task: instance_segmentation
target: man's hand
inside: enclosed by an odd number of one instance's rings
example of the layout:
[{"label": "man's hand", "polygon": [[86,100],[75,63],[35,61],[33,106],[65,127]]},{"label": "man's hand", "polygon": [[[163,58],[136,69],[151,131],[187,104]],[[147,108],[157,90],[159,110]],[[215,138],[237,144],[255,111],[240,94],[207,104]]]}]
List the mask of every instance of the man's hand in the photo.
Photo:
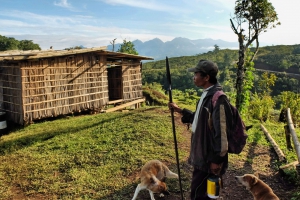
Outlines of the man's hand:
[{"label": "man's hand", "polygon": [[173,108],[174,112],[182,113],[182,109],[178,107],[175,103],[172,102],[171,104],[169,101],[168,105],[169,109]]}]

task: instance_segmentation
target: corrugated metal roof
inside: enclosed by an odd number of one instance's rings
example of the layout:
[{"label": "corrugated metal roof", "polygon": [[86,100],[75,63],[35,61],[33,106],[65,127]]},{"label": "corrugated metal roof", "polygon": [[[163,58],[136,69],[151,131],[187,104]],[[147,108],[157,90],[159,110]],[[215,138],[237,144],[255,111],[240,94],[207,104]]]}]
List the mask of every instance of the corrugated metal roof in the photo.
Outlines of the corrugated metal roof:
[{"label": "corrugated metal roof", "polygon": [[145,56],[129,54],[125,53],[116,52],[105,50],[108,48],[105,46],[101,47],[87,48],[82,49],[60,50],[34,50],[22,51],[18,50],[4,51],[0,52],[0,61],[6,61],[27,60],[54,57],[71,55],[87,53],[93,52],[98,54],[101,55],[105,55],[109,57],[111,57],[115,59],[118,58],[122,59],[123,58],[127,58],[143,60],[154,60],[152,59],[154,58]]}]

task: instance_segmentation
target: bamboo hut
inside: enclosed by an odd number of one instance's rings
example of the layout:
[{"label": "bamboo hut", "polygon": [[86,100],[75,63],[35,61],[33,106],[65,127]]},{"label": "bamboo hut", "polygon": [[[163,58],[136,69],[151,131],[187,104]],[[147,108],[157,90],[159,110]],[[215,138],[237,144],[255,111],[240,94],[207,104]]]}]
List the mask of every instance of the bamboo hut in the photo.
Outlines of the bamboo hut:
[{"label": "bamboo hut", "polygon": [[121,104],[136,101],[142,99],[141,60],[152,60],[152,58],[148,57],[117,52],[107,51],[105,47],[69,50],[52,50],[12,51],[0,52],[0,112],[6,112],[6,116],[7,120],[18,124],[25,125],[36,120],[79,112],[84,110],[101,111],[105,109],[109,104],[117,102]]}]

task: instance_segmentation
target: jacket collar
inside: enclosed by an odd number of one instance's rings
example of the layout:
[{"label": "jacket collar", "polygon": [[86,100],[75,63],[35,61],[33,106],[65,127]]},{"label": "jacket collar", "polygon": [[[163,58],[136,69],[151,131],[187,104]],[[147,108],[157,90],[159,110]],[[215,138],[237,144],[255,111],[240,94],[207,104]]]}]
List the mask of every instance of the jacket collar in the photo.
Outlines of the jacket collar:
[{"label": "jacket collar", "polygon": [[206,96],[207,98],[207,96],[211,96],[217,91],[222,90],[222,87],[219,83],[218,81],[215,85],[210,88],[208,88],[208,92]]}]

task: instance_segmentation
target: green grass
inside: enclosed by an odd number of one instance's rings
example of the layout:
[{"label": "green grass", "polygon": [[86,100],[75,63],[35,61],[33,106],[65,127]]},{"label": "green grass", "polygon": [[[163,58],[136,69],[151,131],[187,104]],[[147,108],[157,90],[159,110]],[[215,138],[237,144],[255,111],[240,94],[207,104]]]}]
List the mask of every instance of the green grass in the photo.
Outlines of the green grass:
[{"label": "green grass", "polygon": [[[11,186],[17,186],[27,195],[39,193],[44,196],[61,199],[104,199],[113,194],[113,200],[124,195],[122,194],[128,192],[128,187],[135,187],[136,183],[131,179],[144,163],[151,159],[161,159],[175,167],[173,135],[170,115],[167,110],[148,108],[125,113],[118,112],[88,116],[73,117],[47,122],[33,124],[25,128],[13,132],[1,138],[0,143],[0,187],[0,199],[9,198],[12,194]],[[180,158],[186,157],[187,152],[179,151]],[[182,141],[182,137],[178,134],[178,141]],[[129,189],[131,193],[135,189]]]},{"label": "green grass", "polygon": [[[177,172],[170,111],[165,107],[148,107],[128,112],[120,112],[74,117],[33,124],[27,127],[18,129],[5,136],[1,137],[0,142],[0,199],[10,199],[16,190],[28,197],[42,197],[46,199],[131,199],[137,183],[136,176],[143,164],[152,159],[159,159],[167,163],[173,171]],[[298,160],[295,152],[285,150],[285,140],[283,124],[269,122],[264,124],[286,154],[289,163]],[[254,127],[250,129],[248,143],[264,146],[270,145],[261,131],[259,122],[247,120],[247,125],[253,123]],[[188,172],[181,171],[183,190],[188,191],[190,182]],[[184,127],[176,126],[178,144],[188,142],[180,133]],[[179,158],[181,163],[185,162],[189,150],[179,149]],[[178,180],[170,180],[170,191],[179,191]],[[244,154],[239,155],[231,155],[231,160],[236,156],[243,160]],[[255,160],[245,157],[245,160],[251,163]],[[299,129],[297,131],[299,137]]]}]

